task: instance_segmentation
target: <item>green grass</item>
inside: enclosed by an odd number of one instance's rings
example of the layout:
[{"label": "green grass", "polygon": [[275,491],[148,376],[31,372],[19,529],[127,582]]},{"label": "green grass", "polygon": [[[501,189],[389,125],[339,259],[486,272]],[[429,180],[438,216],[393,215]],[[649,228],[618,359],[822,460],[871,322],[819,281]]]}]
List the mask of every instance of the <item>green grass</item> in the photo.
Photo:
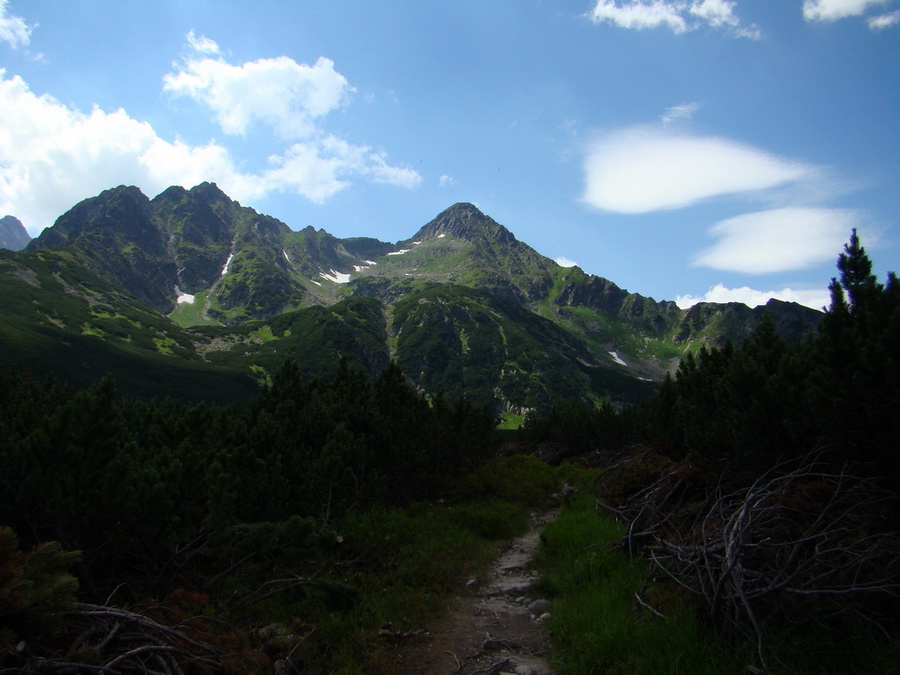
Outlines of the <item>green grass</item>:
[{"label": "green grass", "polygon": [[278,622],[289,626],[293,617],[301,617],[305,624],[316,627],[314,633],[294,650],[293,659],[308,665],[315,672],[384,675],[397,673],[396,653],[391,641],[378,638],[380,628],[398,633],[419,630],[441,617],[446,607],[446,598],[463,578],[480,573],[496,555],[499,538],[517,535],[527,522],[524,507],[493,503],[454,505],[419,504],[407,509],[378,509],[346,519],[338,528],[340,543],[330,551],[326,586],[273,598],[250,608],[258,623]]},{"label": "green grass", "polygon": [[82,324],[81,331],[82,335],[89,335],[99,337],[103,337],[104,334],[102,330],[95,326],[87,322]]},{"label": "green grass", "polygon": [[550,628],[553,638],[552,656],[560,673],[633,675],[648,674],[722,674],[744,672],[751,660],[749,655],[743,658],[699,621],[696,615],[672,598],[666,620],[638,608],[633,597],[643,582],[645,571],[642,562],[629,560],[623,553],[609,551],[609,546],[623,535],[621,527],[611,519],[595,512],[593,495],[581,491],[571,501],[564,513],[544,530],[538,562],[542,574],[541,587],[553,600]]},{"label": "green grass", "polygon": [[[294,650],[292,657],[313,672],[341,673],[347,675],[392,675],[397,673],[396,644],[377,636],[380,628],[399,633],[427,628],[444,615],[447,597],[466,579],[484,572],[496,556],[501,543],[523,533],[528,528],[528,509],[554,490],[559,480],[554,470],[532,458],[504,458],[484,467],[476,484],[467,486],[456,500],[415,504],[407,508],[379,508],[350,516],[335,526],[335,543],[329,549],[320,578],[329,580],[324,587],[271,598],[248,608],[255,622],[289,624],[298,617],[315,631]],[[511,492],[511,483],[504,477],[511,470],[522,489],[513,500],[498,497]]]},{"label": "green grass", "polygon": [[[728,640],[705,620],[703,604],[687,606],[673,585],[655,583],[644,593],[666,617],[658,617],[636,605],[635,594],[645,581],[646,564],[610,547],[623,535],[623,528],[611,518],[596,511],[592,493],[584,488],[572,498],[560,517],[545,529],[538,558],[542,589],[553,602],[550,628],[553,638],[552,656],[560,674],[608,674],[622,675],[663,674],[704,674],[717,675],[751,672],[747,666],[761,667],[753,646]],[[766,628],[771,641],[765,672],[783,674],[900,673],[900,640],[886,641],[869,628],[848,626],[847,630],[826,632],[820,627],[812,625],[789,634],[779,633],[776,627]],[[591,473],[572,469],[566,479],[588,488]]]},{"label": "green grass", "polygon": [[251,338],[256,339],[263,343],[270,342],[279,339],[272,331],[272,326],[265,324],[258,329],[250,333]]},{"label": "green grass", "polygon": [[204,311],[206,300],[209,290],[205,290],[195,294],[195,299],[193,303],[179,303],[168,316],[173,322],[182,327],[189,327],[210,324],[210,320],[204,316]]},{"label": "green grass", "polygon": [[524,417],[521,415],[507,411],[503,411],[501,414],[501,419],[497,428],[505,430],[515,430],[520,428],[524,422]]},{"label": "green grass", "polygon": [[537,504],[551,496],[560,482],[558,472],[532,455],[514,455],[498,459],[479,468],[466,479],[465,494],[471,500],[480,501],[486,499],[496,499],[522,505]]}]

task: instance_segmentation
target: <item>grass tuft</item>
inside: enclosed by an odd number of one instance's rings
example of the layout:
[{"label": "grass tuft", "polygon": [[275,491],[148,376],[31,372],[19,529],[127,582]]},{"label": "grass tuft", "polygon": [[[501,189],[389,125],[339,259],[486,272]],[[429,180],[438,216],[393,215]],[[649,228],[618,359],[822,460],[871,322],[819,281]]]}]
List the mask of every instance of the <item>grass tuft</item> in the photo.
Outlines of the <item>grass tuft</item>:
[{"label": "grass tuft", "polygon": [[571,499],[567,508],[542,534],[538,563],[542,574],[541,589],[554,600],[550,628],[554,637],[553,657],[561,673],[594,673],[630,675],[666,673],[716,674],[744,672],[750,658],[744,658],[705,627],[693,612],[673,601],[666,620],[652,615],[636,606],[634,595],[644,581],[645,569],[641,562],[628,559],[623,553],[608,550],[622,535],[622,528],[610,518],[597,514],[591,493],[581,491]]}]

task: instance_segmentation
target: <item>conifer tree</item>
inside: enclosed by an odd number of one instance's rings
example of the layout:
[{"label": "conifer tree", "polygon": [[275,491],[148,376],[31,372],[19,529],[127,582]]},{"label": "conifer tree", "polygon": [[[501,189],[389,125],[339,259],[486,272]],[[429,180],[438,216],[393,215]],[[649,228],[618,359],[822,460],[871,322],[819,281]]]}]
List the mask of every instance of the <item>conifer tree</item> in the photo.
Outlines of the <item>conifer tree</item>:
[{"label": "conifer tree", "polygon": [[[877,296],[883,289],[872,272],[872,264],[860,242],[855,228],[851,231],[850,242],[844,246],[844,252],[838,257],[837,266],[842,275],[839,287],[832,279],[832,293],[837,292],[837,288],[846,290],[849,300],[850,311],[854,313],[868,309]],[[836,300],[839,306],[844,306],[842,291],[838,297],[832,296],[833,308]]]}]

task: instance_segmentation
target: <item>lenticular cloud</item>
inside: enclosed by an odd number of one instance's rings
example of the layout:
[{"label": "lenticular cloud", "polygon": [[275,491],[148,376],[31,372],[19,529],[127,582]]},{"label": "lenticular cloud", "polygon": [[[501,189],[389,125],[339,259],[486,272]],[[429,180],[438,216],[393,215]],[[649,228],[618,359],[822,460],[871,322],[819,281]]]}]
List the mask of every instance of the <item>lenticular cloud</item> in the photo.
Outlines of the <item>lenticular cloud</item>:
[{"label": "lenticular cloud", "polygon": [[810,177],[815,170],[799,162],[783,159],[752,147],[724,138],[683,135],[644,128],[631,128],[600,138],[590,145],[584,161],[585,181],[584,201],[598,208],[619,213],[643,213],[661,210],[681,208],[712,197],[769,189]]},{"label": "lenticular cloud", "polygon": [[754,274],[761,274],[802,269],[831,260],[852,229],[858,226],[859,214],[851,210],[822,208],[794,207],[745,214],[719,222],[709,230],[719,241],[696,257],[693,264],[720,270]]}]

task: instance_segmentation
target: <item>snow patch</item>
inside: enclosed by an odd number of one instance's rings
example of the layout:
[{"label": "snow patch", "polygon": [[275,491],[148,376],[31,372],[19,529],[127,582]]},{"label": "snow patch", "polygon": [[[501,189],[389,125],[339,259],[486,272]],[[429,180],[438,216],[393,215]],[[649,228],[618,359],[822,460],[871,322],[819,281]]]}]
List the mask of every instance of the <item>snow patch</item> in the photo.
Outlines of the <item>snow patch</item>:
[{"label": "snow patch", "polygon": [[412,244],[415,245],[419,245],[423,242],[419,241],[413,241]]},{"label": "snow patch", "polygon": [[177,304],[194,304],[195,300],[195,295],[182,292],[176,284],[175,288],[175,292],[177,297]]},{"label": "snow patch", "polygon": [[311,280],[311,282],[318,286],[322,286],[323,285],[319,282],[315,280]]},{"label": "snow patch", "polygon": [[616,351],[612,351],[608,352],[613,358],[615,362],[621,365],[626,366],[628,365],[625,361],[620,358]]},{"label": "snow patch", "polygon": [[442,233],[438,235],[438,238],[445,238],[446,236],[446,234],[444,233]]},{"label": "snow patch", "polygon": [[403,255],[409,252],[412,249],[400,249],[400,250],[392,252],[388,252],[387,255],[392,256],[399,255]]},{"label": "snow patch", "polygon": [[284,248],[282,251],[283,256],[287,262],[291,265],[293,265],[293,263],[289,257],[288,253]]},{"label": "snow patch", "polygon": [[344,284],[350,282],[350,274],[341,273],[331,269],[329,273],[320,272],[319,276],[327,280],[331,281],[335,283]]},{"label": "snow patch", "polygon": [[231,253],[223,266],[221,273],[221,276],[225,276],[229,271],[229,267],[234,255],[235,254]]},{"label": "snow patch", "polygon": [[377,262],[369,260],[365,260],[364,262],[371,266],[376,265],[377,265]]},{"label": "snow patch", "polygon": [[354,269],[356,272],[360,272],[369,269],[370,265],[354,265]]}]

